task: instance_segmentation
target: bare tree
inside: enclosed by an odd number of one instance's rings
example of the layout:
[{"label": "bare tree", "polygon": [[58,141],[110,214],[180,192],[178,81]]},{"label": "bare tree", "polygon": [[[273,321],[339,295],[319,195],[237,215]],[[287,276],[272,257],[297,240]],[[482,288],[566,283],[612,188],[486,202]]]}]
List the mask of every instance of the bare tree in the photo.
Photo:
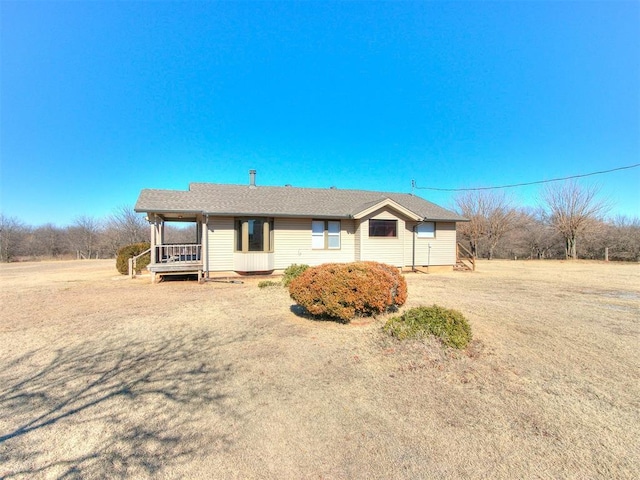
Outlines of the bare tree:
[{"label": "bare tree", "polygon": [[458,224],[458,233],[469,242],[471,254],[474,256],[478,256],[478,246],[486,231],[486,224],[484,212],[484,204],[482,196],[474,192],[465,192],[455,198],[455,202],[461,214],[469,220],[468,222],[462,222]]},{"label": "bare tree", "polygon": [[129,206],[120,206],[115,209],[111,215],[107,218],[106,225],[100,236],[100,246],[101,250],[109,255],[115,255],[119,248],[131,244],[149,241],[150,230],[148,224],[145,220],[143,215],[137,213]]},{"label": "bare tree", "polygon": [[542,190],[541,199],[550,223],[564,239],[565,245],[565,259],[577,259],[576,245],[578,237],[591,227],[597,219],[607,213],[611,206],[607,202],[597,199],[599,189],[594,186],[582,187],[575,181],[569,181],[559,184],[549,184]]},{"label": "bare tree", "polygon": [[196,223],[189,223],[183,224],[176,222],[167,222],[165,225],[165,241],[168,243],[193,243],[197,241],[196,230]]},{"label": "bare tree", "polygon": [[536,259],[553,258],[563,249],[562,244],[563,241],[555,230],[546,220],[546,213],[541,209],[536,211],[530,210],[521,212],[523,216],[520,222],[521,232],[528,250],[529,258]]},{"label": "bare tree", "polygon": [[609,249],[610,259],[614,260],[633,261],[640,261],[640,218],[636,217],[630,218],[618,215],[609,224],[609,234],[605,244]]},{"label": "bare tree", "polygon": [[470,191],[458,196],[455,200],[460,211],[470,222],[460,223],[460,232],[470,243],[472,255],[478,255],[479,242],[482,238],[486,239],[488,258],[492,259],[497,245],[507,232],[514,228],[518,214],[512,204],[512,200],[503,193],[499,193],[487,191]]},{"label": "bare tree", "polygon": [[98,255],[99,234],[101,233],[100,222],[92,217],[82,215],[76,218],[73,224],[67,229],[69,241],[72,247],[76,252],[78,258],[91,258]]},{"label": "bare tree", "polygon": [[601,220],[595,220],[590,223],[588,235],[584,235],[581,239],[580,244],[576,246],[577,257],[589,259],[604,259],[605,248],[613,245],[611,240],[615,230],[611,223]]},{"label": "bare tree", "polygon": [[120,246],[147,241],[149,240],[150,231],[148,224],[144,219],[144,215],[136,213],[132,207],[128,206],[121,206],[116,208],[112,214],[108,217],[107,227],[114,229],[117,233]]},{"label": "bare tree", "polygon": [[34,238],[34,255],[52,258],[57,257],[62,254],[67,253],[69,248],[66,239],[66,233],[65,229],[60,228],[50,223],[36,227],[33,232]]},{"label": "bare tree", "polygon": [[8,217],[0,212],[0,261],[5,262],[9,262],[17,256],[21,254],[21,249],[24,244],[26,237],[30,230],[30,228],[18,219],[14,217]]},{"label": "bare tree", "polygon": [[494,251],[498,243],[506,233],[516,227],[517,213],[510,200],[502,193],[495,193],[487,196],[486,201],[486,220],[487,224],[486,235],[488,243],[488,258],[493,260]]}]

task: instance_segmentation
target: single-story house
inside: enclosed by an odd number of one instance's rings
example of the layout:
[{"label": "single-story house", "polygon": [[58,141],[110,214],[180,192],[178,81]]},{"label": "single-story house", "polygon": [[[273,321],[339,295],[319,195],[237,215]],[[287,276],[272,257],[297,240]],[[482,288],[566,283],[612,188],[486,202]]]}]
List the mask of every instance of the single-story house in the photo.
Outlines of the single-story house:
[{"label": "single-story house", "polygon": [[[243,185],[192,183],[187,191],[142,189],[134,210],[145,213],[151,225],[151,262],[149,266],[152,276],[176,273],[197,273],[208,277],[213,272],[266,273],[284,269],[292,264],[318,265],[323,263],[373,260],[402,268],[435,267],[453,268],[457,261],[456,222],[467,221],[463,217],[412,194],[356,190],[260,186],[255,184],[255,171],[251,169],[249,184]],[[191,244],[167,244],[164,240],[164,224],[173,221],[196,223],[196,242]]]}]

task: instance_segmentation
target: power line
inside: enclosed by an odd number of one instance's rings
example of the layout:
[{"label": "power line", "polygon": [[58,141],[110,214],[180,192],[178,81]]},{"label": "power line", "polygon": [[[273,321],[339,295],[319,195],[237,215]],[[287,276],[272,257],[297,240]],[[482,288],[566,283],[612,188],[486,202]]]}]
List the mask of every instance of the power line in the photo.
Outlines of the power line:
[{"label": "power line", "polygon": [[552,179],[521,183],[487,187],[465,188],[447,188],[425,187],[418,187],[414,179],[412,182],[412,188],[415,189],[439,191],[448,191],[452,192],[457,191],[471,191],[488,190],[509,188],[532,185],[548,183],[552,182],[585,177],[603,174],[621,170],[629,169],[639,167],[640,163],[632,165],[626,166],[600,171]]}]

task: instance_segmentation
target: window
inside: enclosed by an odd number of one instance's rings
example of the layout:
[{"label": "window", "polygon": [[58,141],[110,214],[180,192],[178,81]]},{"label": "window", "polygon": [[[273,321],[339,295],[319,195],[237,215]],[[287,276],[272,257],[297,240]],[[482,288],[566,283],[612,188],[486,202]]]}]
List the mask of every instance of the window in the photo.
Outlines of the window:
[{"label": "window", "polygon": [[369,237],[397,237],[397,220],[384,220],[371,219],[369,222]]},{"label": "window", "polygon": [[327,245],[329,249],[340,249],[340,221],[327,221]]},{"label": "window", "polygon": [[236,250],[242,252],[267,252],[272,251],[273,241],[273,219],[263,218],[242,218],[236,220]]},{"label": "window", "polygon": [[417,238],[435,238],[435,222],[425,222],[417,225]]},{"label": "window", "polygon": [[341,245],[340,235],[341,229],[340,221],[324,220],[312,220],[312,249],[340,249]]},{"label": "window", "polygon": [[324,236],[324,232],[325,222],[321,221],[313,220],[312,223],[312,249],[325,249]]}]

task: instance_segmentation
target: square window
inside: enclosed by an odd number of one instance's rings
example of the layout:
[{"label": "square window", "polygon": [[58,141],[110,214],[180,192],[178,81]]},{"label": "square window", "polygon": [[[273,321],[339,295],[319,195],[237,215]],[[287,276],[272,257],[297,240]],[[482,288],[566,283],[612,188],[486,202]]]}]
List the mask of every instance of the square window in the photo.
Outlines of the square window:
[{"label": "square window", "polygon": [[340,249],[341,245],[340,237],[341,227],[340,221],[312,220],[312,249]]},{"label": "square window", "polygon": [[397,220],[386,220],[371,219],[369,222],[369,237],[386,237],[388,238],[397,237]]},{"label": "square window", "polygon": [[425,222],[417,225],[417,238],[435,238],[435,222]]},{"label": "square window", "polygon": [[273,219],[263,218],[238,218],[235,222],[236,251],[241,252],[268,252],[272,250],[273,224]]}]

